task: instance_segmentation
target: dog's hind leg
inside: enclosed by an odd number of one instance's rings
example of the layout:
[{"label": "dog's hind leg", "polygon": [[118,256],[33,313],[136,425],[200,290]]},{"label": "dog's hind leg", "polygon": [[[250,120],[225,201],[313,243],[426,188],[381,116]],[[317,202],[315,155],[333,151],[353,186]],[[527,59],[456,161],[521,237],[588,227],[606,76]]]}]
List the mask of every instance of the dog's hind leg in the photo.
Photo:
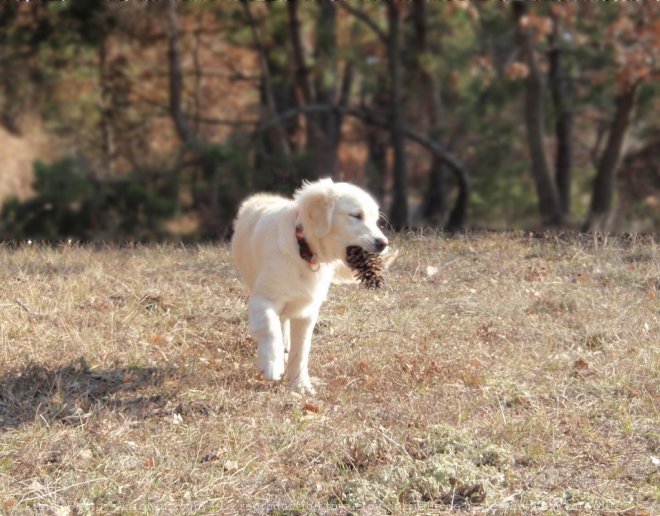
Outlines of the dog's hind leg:
[{"label": "dog's hind leg", "polygon": [[267,380],[280,380],[284,372],[284,342],[279,314],[282,307],[261,296],[254,296],[249,299],[248,308],[249,329],[252,336],[258,343],[258,367]]},{"label": "dog's hind leg", "polygon": [[311,384],[308,371],[308,359],[311,346],[312,333],[317,319],[316,314],[313,317],[293,319],[291,321],[291,350],[286,369],[285,379],[287,384],[290,389],[298,392],[305,393],[314,394],[314,390]]}]

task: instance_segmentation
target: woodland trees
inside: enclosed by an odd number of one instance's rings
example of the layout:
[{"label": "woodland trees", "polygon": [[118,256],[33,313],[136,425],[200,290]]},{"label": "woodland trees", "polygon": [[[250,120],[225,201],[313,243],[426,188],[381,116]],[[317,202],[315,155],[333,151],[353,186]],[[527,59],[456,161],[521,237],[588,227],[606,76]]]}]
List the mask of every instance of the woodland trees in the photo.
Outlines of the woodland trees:
[{"label": "woodland trees", "polygon": [[[63,149],[61,162],[39,165],[35,195],[29,203],[5,202],[1,227],[8,237],[30,232],[50,238],[73,234],[84,238],[126,232],[121,206],[132,205],[130,218],[139,238],[162,237],[172,230],[171,220],[191,220],[189,234],[220,237],[228,232],[237,203],[249,191],[267,189],[290,193],[304,179],[329,176],[363,182],[383,203],[392,226],[431,224],[453,231],[472,226],[562,227],[601,231],[622,228],[652,229],[660,222],[658,168],[648,154],[657,149],[660,10],[650,3],[423,2],[357,2],[322,0],[317,2],[161,3],[129,4],[76,0],[60,4],[1,3],[0,13],[0,124],[20,136],[22,119],[37,117]],[[642,155],[647,169],[634,168],[636,183],[645,188],[623,188],[629,173],[625,156]],[[50,190],[58,183],[79,185],[60,199]],[[75,228],[53,226],[54,212],[63,220],[77,220]]]}]

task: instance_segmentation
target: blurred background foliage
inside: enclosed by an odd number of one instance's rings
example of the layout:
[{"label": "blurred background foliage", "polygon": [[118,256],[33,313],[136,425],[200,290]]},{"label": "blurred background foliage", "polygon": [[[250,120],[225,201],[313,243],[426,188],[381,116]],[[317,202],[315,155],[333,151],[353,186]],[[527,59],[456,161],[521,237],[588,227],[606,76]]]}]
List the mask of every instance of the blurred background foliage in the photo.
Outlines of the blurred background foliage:
[{"label": "blurred background foliage", "polygon": [[101,0],[74,0],[52,3],[2,2],[0,8],[0,238],[190,240],[227,237],[239,201],[253,191],[267,190],[289,194],[304,180],[328,176],[361,184],[377,197],[394,228],[429,225],[453,231],[469,228],[553,228],[594,231],[655,231],[660,225],[660,101],[657,94],[660,65],[660,10],[651,2],[395,2],[339,1],[295,2],[108,2]]}]

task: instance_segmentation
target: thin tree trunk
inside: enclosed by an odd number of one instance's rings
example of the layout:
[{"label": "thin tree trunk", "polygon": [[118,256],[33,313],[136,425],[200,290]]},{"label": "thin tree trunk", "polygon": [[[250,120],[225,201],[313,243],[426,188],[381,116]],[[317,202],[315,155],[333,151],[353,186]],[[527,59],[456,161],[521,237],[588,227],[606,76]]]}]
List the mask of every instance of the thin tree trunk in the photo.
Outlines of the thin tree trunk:
[{"label": "thin tree trunk", "polygon": [[[432,138],[437,140],[439,136],[440,102],[440,96],[434,76],[424,67],[423,58],[430,54],[428,39],[427,2],[423,0],[414,0],[412,4],[412,20],[414,27],[414,36],[412,40],[416,51],[414,64],[420,80],[422,105],[421,109],[426,118]],[[428,221],[435,224],[442,225],[447,213],[447,197],[446,186],[447,172],[443,162],[436,157],[432,157],[431,164],[428,174],[427,190],[422,205],[422,216]]]},{"label": "thin tree trunk", "polygon": [[[387,153],[389,145],[389,135],[386,130],[378,126],[370,125],[366,125],[366,137],[368,149],[367,161],[365,165],[366,180],[367,186],[381,204],[385,201],[386,188],[385,185],[385,173],[387,169]],[[377,109],[378,96],[373,102],[372,109]]]},{"label": "thin tree trunk", "polygon": [[291,0],[287,2],[287,7],[289,18],[289,26],[293,55],[293,59],[295,66],[295,71],[296,85],[301,91],[304,103],[309,104],[313,103],[314,99],[309,71],[309,69],[306,64],[301,36],[301,23],[298,14],[298,0]]},{"label": "thin tree trunk", "polygon": [[[259,33],[256,21],[251,13],[249,0],[241,0],[252,35],[255,48],[258,54],[261,71],[262,88],[270,118],[277,116],[277,109],[266,52]],[[291,151],[285,129],[281,123],[276,125],[276,133],[287,165],[289,177],[295,177],[295,172],[291,158]]]},{"label": "thin tree trunk", "polygon": [[194,113],[193,126],[193,130],[195,134],[200,134],[201,117],[203,117],[202,98],[202,71],[203,67],[200,58],[200,52],[203,42],[201,27],[200,25],[195,32],[195,45],[193,53],[194,73],[194,85],[193,89],[194,93],[193,100],[193,109]]},{"label": "thin tree trunk", "polygon": [[[291,0],[286,2],[287,6],[289,23],[289,30],[291,41],[295,71],[294,75],[296,88],[299,93],[295,96],[300,106],[299,98],[301,95],[303,104],[310,104],[315,101],[310,73],[305,58],[301,35],[301,23],[299,18],[298,9],[299,4],[297,0]],[[316,147],[318,129],[317,114],[310,114],[306,116],[306,143],[308,148],[312,148]]]},{"label": "thin tree trunk", "polygon": [[[297,0],[292,0],[287,3],[294,64],[296,68],[296,82],[305,104],[320,103],[333,105],[336,101],[336,56],[337,52],[336,17],[336,6],[332,0],[318,0],[319,5],[316,32],[317,37],[316,48],[314,82],[305,59],[301,36],[301,23],[299,17]],[[307,124],[307,146],[314,158],[314,164],[311,170],[313,177],[326,176],[335,177],[337,171],[338,151],[342,118],[339,112],[330,111],[325,113],[310,113],[306,115]],[[352,75],[350,67],[344,77],[349,83],[342,83],[342,88],[349,88]]]},{"label": "thin tree trunk", "polygon": [[451,233],[461,230],[465,225],[467,217],[471,187],[470,177],[465,169],[461,166],[452,168],[458,184],[458,194],[454,206],[451,211],[447,222],[445,226],[445,230]]},{"label": "thin tree trunk", "polygon": [[[374,124],[365,123],[365,129],[368,153],[365,165],[366,186],[382,206],[386,200],[387,154],[390,143],[390,135],[388,129]],[[387,120],[389,108],[389,96],[383,75],[379,75],[375,82],[375,90],[371,94],[369,100],[369,112],[374,113],[377,118]],[[360,104],[365,106],[366,100],[365,85],[362,85]]]},{"label": "thin tree trunk", "polygon": [[168,16],[169,26],[168,41],[169,47],[168,51],[169,73],[169,100],[170,114],[174,123],[177,134],[183,144],[187,145],[193,142],[194,138],[186,122],[182,106],[183,84],[183,76],[181,63],[180,40],[180,28],[178,15],[177,0],[170,0],[168,4]]},{"label": "thin tree trunk", "polygon": [[555,179],[562,214],[565,218],[570,212],[571,196],[573,115],[569,105],[569,83],[564,70],[563,59],[564,50],[561,41],[561,20],[553,14],[553,31],[550,38],[549,65],[549,80],[556,117],[555,126],[556,143],[557,147],[555,159]]},{"label": "thin tree trunk", "polygon": [[440,160],[432,157],[431,164],[428,174],[427,189],[423,200],[421,213],[423,218],[432,225],[442,227],[444,224],[447,212],[447,190],[446,185],[448,176],[446,168]]},{"label": "thin tree trunk", "polygon": [[408,219],[407,182],[405,147],[405,124],[403,112],[401,53],[401,27],[399,3],[394,0],[387,0],[388,30],[389,28],[387,43],[388,66],[391,84],[391,109],[390,113],[391,127],[391,138],[394,156],[393,173],[393,182],[392,203],[390,213],[390,221],[395,229],[401,229],[407,225]]},{"label": "thin tree trunk", "polygon": [[612,204],[616,183],[616,174],[618,170],[625,140],[637,99],[638,83],[617,96],[615,103],[616,107],[615,115],[611,124],[606,145],[599,161],[595,178],[589,214],[583,228],[584,231],[607,231],[610,223]]},{"label": "thin tree trunk", "polygon": [[[183,83],[183,75],[181,62],[180,39],[180,30],[177,1],[169,0],[167,9],[168,31],[168,56],[169,78],[169,111],[178,137],[181,143],[177,163],[173,171],[173,187],[177,193],[177,200],[181,181],[181,170],[180,163],[189,148],[194,142],[193,136],[186,122],[182,105]],[[194,204],[198,206],[199,200],[193,191]]]},{"label": "thin tree trunk", "polygon": [[[169,27],[168,36],[169,90],[169,99],[170,115],[173,120],[177,134],[182,144],[180,159],[189,151],[193,156],[193,161],[197,167],[193,172],[196,181],[200,181],[206,184],[207,188],[203,190],[193,189],[192,194],[194,207],[202,212],[207,212],[206,221],[202,222],[208,231],[219,218],[219,206],[218,191],[216,187],[220,172],[217,165],[203,149],[195,134],[188,124],[183,105],[183,71],[180,44],[180,26],[177,0],[169,0],[168,5],[168,17]],[[175,170],[174,186],[178,191],[180,182],[181,167],[177,166]]]},{"label": "thin tree trunk", "polygon": [[[320,103],[325,103],[334,105],[337,101],[337,15],[335,3],[331,0],[318,0],[319,14],[317,21],[316,65],[315,82],[316,100]],[[336,177],[337,173],[338,155],[342,118],[338,110],[319,115],[318,122],[323,136],[319,140],[316,152],[315,168],[324,176]]]},{"label": "thin tree trunk", "polygon": [[114,176],[115,170],[115,141],[112,120],[112,96],[108,82],[107,55],[107,42],[104,38],[98,45],[100,91],[101,99],[100,103],[101,113],[100,125],[102,142],[102,150],[105,168],[107,173],[110,177]]},{"label": "thin tree trunk", "polygon": [[525,84],[525,121],[532,164],[531,170],[537,193],[541,218],[544,226],[559,226],[563,223],[557,190],[553,181],[544,143],[543,82],[539,67],[535,56],[531,38],[526,29],[521,26],[521,19],[528,11],[527,3],[516,1],[513,5],[517,30],[518,45],[529,69]]}]

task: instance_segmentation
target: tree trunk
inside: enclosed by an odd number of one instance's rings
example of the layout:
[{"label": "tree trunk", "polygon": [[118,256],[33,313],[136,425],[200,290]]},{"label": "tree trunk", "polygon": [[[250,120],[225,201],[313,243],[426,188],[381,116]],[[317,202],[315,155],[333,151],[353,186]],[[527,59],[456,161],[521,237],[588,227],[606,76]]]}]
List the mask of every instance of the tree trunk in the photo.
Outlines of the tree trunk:
[{"label": "tree trunk", "polygon": [[[183,80],[180,47],[180,28],[178,14],[178,8],[176,0],[169,0],[167,12],[168,30],[168,55],[169,87],[169,113],[172,120],[178,137],[182,145],[179,155],[179,161],[182,160],[189,145],[193,143],[194,139],[185,119],[182,106]],[[173,171],[173,187],[177,192],[177,200],[181,182],[181,167],[177,164]],[[193,190],[194,205],[199,203]]]},{"label": "tree trunk", "polygon": [[115,146],[114,130],[112,120],[113,107],[108,75],[107,54],[107,39],[104,38],[99,44],[98,48],[99,66],[100,96],[100,107],[101,111],[100,126],[102,142],[102,151],[106,176],[114,177],[115,171],[115,157],[116,153]]},{"label": "tree trunk", "polygon": [[[296,95],[297,105],[302,105],[298,99],[302,96],[302,103],[309,104],[315,102],[309,68],[306,63],[301,36],[301,24],[298,13],[298,0],[289,0],[287,4],[289,23],[289,30],[291,41],[295,71],[294,75],[295,85],[299,93]],[[308,147],[315,147],[317,139],[318,125],[316,114],[310,114],[306,116],[306,143]]]},{"label": "tree trunk", "polygon": [[445,230],[451,233],[461,230],[466,224],[471,188],[470,177],[462,166],[459,167],[454,167],[453,171],[458,183],[458,194],[454,206],[451,211],[447,222],[445,226]]},{"label": "tree trunk", "polygon": [[434,226],[443,227],[447,213],[447,182],[448,176],[446,168],[440,160],[436,158],[432,158],[430,168],[428,174],[427,189],[423,198],[421,213],[423,218],[429,223]]},{"label": "tree trunk", "polygon": [[388,67],[391,84],[391,106],[390,110],[391,130],[391,139],[394,157],[392,203],[390,213],[390,221],[395,229],[403,229],[408,223],[407,181],[405,147],[405,124],[403,113],[401,56],[401,27],[399,3],[395,0],[387,0],[388,29],[387,48]]},{"label": "tree trunk", "polygon": [[[337,101],[337,15],[335,2],[331,0],[318,0],[319,14],[316,30],[317,34],[316,52],[315,83],[316,99],[318,103],[334,105]],[[342,118],[338,111],[319,114],[318,122],[322,134],[316,149],[315,169],[323,176],[336,177],[337,173],[338,155]],[[345,78],[350,79],[352,75],[348,69],[349,75]],[[341,86],[350,88],[350,84]]]},{"label": "tree trunk", "polygon": [[309,71],[305,61],[304,52],[301,36],[301,24],[298,14],[298,0],[291,0],[287,2],[287,7],[289,18],[289,26],[293,55],[293,59],[295,66],[295,76],[296,84],[302,95],[305,104],[309,104],[314,101],[311,81]]},{"label": "tree trunk", "polygon": [[[440,96],[435,78],[425,67],[425,57],[431,55],[428,40],[428,26],[426,0],[414,0],[412,4],[412,20],[414,27],[413,44],[416,50],[414,66],[419,77],[421,89],[422,112],[426,117],[431,137],[435,140],[439,139],[440,133],[439,127],[440,111]],[[442,161],[436,157],[432,157],[428,177],[427,189],[422,204],[422,215],[424,219],[435,225],[443,226],[447,211],[447,193],[446,189],[447,171]]]},{"label": "tree trunk", "polygon": [[[383,129],[379,127],[371,125],[366,125],[366,137],[368,148],[368,152],[367,161],[365,167],[367,187],[381,204],[385,201],[385,172],[387,169],[387,152],[389,145],[389,140],[387,132]],[[378,109],[376,103],[375,99],[373,108]]]},{"label": "tree trunk", "polygon": [[[389,131],[389,127],[382,127],[375,124],[365,123],[365,133],[368,150],[367,159],[365,165],[366,186],[382,206],[386,201],[387,155],[391,140]],[[378,73],[374,86],[375,90],[368,96],[363,83],[359,103],[366,106],[368,97],[368,111],[381,120],[388,120],[390,105],[389,96],[384,73]]]},{"label": "tree trunk", "polygon": [[[257,183],[252,185],[258,188],[274,188],[281,185],[283,179],[293,184],[298,183],[296,171],[291,156],[291,145],[288,138],[287,129],[281,120],[275,126],[271,137],[262,138],[262,151],[257,153],[255,167],[257,174],[255,178]],[[249,0],[241,0],[242,5],[250,28],[255,49],[258,55],[261,74],[260,90],[262,103],[267,111],[267,117],[277,119],[278,108],[266,49],[261,39],[256,20],[252,14]],[[271,153],[269,147],[273,147],[273,154],[281,153],[284,163],[284,170],[278,173],[277,169],[269,158]],[[263,152],[264,147],[267,153]]]},{"label": "tree trunk", "polygon": [[180,42],[180,30],[176,0],[170,0],[168,4],[168,17],[169,25],[168,42],[169,46],[168,50],[169,78],[169,99],[170,115],[174,123],[177,134],[182,143],[185,145],[192,143],[194,139],[185,119],[182,106],[183,84],[183,76],[181,63]]},{"label": "tree trunk", "polygon": [[556,117],[555,126],[556,143],[557,147],[555,159],[555,179],[562,216],[566,217],[570,212],[571,197],[573,114],[569,106],[569,83],[565,73],[563,62],[563,53],[561,33],[561,19],[553,14],[553,31],[550,37],[549,66],[549,80]]},{"label": "tree trunk", "polygon": [[616,174],[618,170],[626,135],[637,100],[638,84],[634,85],[618,95],[615,102],[616,108],[614,118],[611,124],[606,145],[599,162],[594,183],[589,215],[583,227],[583,231],[608,231],[610,222],[612,203],[616,182]]},{"label": "tree trunk", "polygon": [[[298,13],[298,0],[292,0],[287,3],[289,18],[289,26],[296,72],[296,83],[305,104],[321,103],[331,105],[336,102],[336,66],[337,44],[336,26],[337,20],[335,3],[330,0],[318,0],[319,7],[316,31],[317,36],[313,80],[306,62],[301,37],[301,24]],[[306,114],[307,147],[313,156],[313,166],[307,175],[314,178],[325,176],[336,177],[342,117],[338,112],[329,111],[324,113],[310,113]],[[342,88],[350,88],[352,73],[349,67],[344,77]]]},{"label": "tree trunk", "polygon": [[529,69],[525,84],[525,121],[532,164],[531,170],[537,193],[541,218],[544,226],[559,226],[563,223],[557,190],[552,178],[544,143],[543,82],[532,44],[531,37],[525,28],[521,26],[521,19],[528,11],[527,3],[516,1],[513,5],[517,30],[518,45]]}]

